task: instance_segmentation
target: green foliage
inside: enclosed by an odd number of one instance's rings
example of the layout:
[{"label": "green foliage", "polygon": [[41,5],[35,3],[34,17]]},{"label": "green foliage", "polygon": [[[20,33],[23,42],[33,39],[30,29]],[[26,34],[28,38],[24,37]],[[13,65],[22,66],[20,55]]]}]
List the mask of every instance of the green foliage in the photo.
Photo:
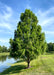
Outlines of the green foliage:
[{"label": "green foliage", "polygon": [[51,42],[47,44],[47,52],[49,52],[54,51],[54,43]]},{"label": "green foliage", "polygon": [[0,45],[0,52],[2,52],[2,47]]},{"label": "green foliage", "polygon": [[0,46],[0,53],[4,52],[8,52],[8,51],[7,47],[3,46]]},{"label": "green foliage", "polygon": [[35,58],[39,55],[44,53],[46,49],[45,35],[46,34],[42,33],[42,29],[40,25],[38,25],[38,20],[36,15],[35,17],[35,14],[31,11],[27,9],[26,9],[24,13],[21,13],[20,19],[21,19],[19,22],[17,26],[17,30],[16,28],[14,35],[14,39],[12,39],[14,40],[10,39],[11,49],[10,55],[14,57],[20,57],[21,59],[21,57],[25,59],[26,59],[27,63],[28,61],[28,67],[30,62],[30,61]]}]

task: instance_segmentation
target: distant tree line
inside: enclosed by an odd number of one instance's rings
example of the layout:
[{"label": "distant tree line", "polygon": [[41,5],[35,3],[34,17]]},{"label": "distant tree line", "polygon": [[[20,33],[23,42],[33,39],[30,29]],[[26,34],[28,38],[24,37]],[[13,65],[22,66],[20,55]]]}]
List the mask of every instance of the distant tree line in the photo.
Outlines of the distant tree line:
[{"label": "distant tree line", "polygon": [[5,52],[10,52],[10,49],[4,46],[0,46],[0,53]]},{"label": "distant tree line", "polygon": [[[49,52],[54,51],[54,43],[50,42],[51,43],[47,43],[47,50],[45,51]],[[11,48],[10,47],[8,48],[4,46],[0,46],[0,53],[5,52],[10,52]]]},{"label": "distant tree line", "polygon": [[[45,51],[49,52],[54,51],[54,43],[50,42],[51,43],[47,43],[47,50]],[[4,46],[0,46],[0,53],[5,52],[10,52],[11,48],[10,47],[8,48]]]},{"label": "distant tree line", "polygon": [[54,43],[50,42],[51,43],[47,43],[47,52],[49,52],[54,51]]}]

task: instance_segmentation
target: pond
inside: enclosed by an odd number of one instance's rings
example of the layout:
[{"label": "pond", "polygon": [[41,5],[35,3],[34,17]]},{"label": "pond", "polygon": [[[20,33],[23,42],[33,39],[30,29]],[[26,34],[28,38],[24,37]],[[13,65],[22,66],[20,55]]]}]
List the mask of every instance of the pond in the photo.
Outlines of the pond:
[{"label": "pond", "polygon": [[16,63],[14,62],[19,61],[13,58],[10,58],[10,57],[6,55],[7,56],[0,56],[0,72],[4,72],[3,71],[11,66],[11,64]]}]

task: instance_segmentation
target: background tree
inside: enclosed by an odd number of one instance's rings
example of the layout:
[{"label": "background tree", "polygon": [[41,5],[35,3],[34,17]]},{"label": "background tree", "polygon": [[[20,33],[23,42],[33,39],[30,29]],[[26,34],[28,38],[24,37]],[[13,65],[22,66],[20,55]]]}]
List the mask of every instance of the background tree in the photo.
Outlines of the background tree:
[{"label": "background tree", "polygon": [[0,54],[2,51],[2,47],[0,45]]},{"label": "background tree", "polygon": [[2,47],[2,52],[8,52],[7,47],[3,46]]},{"label": "background tree", "polygon": [[33,12],[27,9],[26,9],[24,13],[21,13],[20,20],[17,26],[17,28],[14,33],[14,39],[12,39],[14,40],[10,39],[11,49],[10,55],[13,57],[15,57],[24,58],[28,64],[28,67],[30,67],[30,61],[35,58],[42,53],[43,54],[45,52],[46,48],[45,35],[41,30],[42,30],[41,26],[37,24],[39,23],[38,22],[37,18]]},{"label": "background tree", "polygon": [[54,43],[51,42],[47,44],[47,52],[51,52],[54,51]]},{"label": "background tree", "polygon": [[8,48],[4,46],[0,46],[0,53],[4,52],[8,52]]}]

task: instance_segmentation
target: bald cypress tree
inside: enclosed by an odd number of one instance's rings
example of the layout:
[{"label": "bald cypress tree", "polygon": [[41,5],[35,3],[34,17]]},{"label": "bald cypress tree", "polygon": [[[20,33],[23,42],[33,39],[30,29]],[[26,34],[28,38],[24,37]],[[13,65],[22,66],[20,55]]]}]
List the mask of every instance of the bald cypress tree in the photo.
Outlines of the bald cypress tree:
[{"label": "bald cypress tree", "polygon": [[38,20],[36,15],[35,17],[35,14],[31,11],[28,9],[26,9],[24,13],[21,13],[20,20],[17,26],[17,28],[14,33],[14,39],[10,39],[11,49],[10,55],[13,57],[24,58],[28,64],[28,67],[30,67],[30,61],[35,58],[39,55],[44,53],[46,49],[45,35],[42,31],[42,29],[40,25],[38,25]]}]

